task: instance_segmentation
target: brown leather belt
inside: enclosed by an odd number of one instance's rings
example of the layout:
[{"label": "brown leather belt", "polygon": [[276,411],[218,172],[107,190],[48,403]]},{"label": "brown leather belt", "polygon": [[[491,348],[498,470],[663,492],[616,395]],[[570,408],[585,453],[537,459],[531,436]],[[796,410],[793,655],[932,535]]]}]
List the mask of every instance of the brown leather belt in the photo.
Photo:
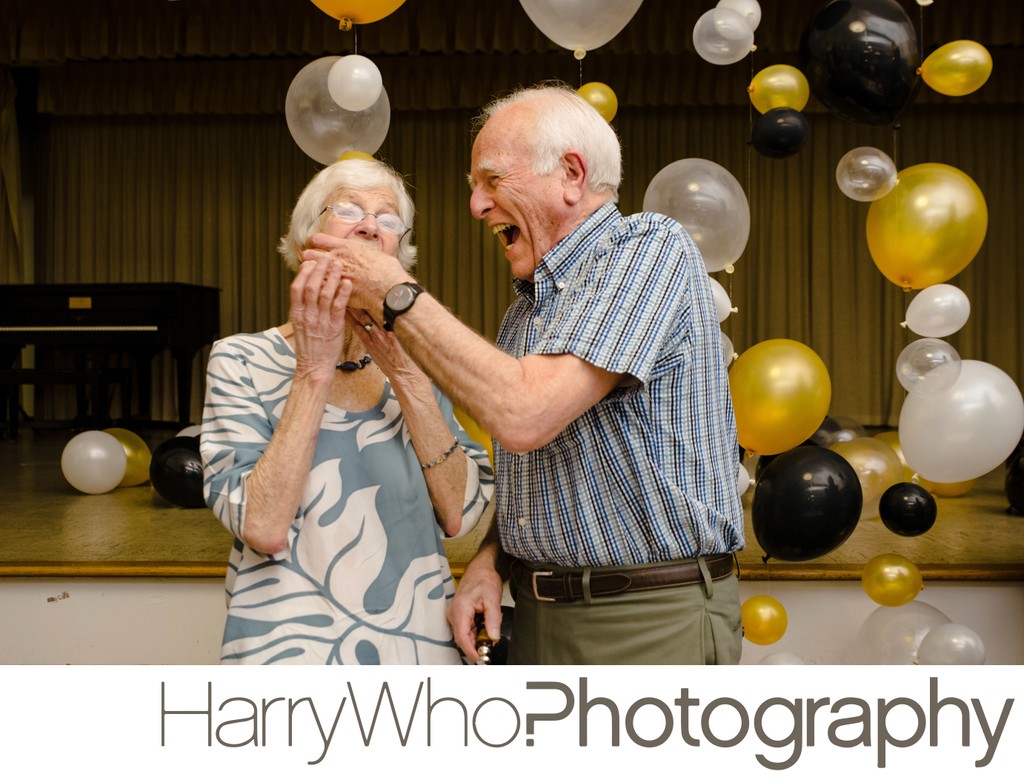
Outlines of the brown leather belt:
[{"label": "brown leather belt", "polygon": [[[593,568],[589,570],[589,591],[591,598],[624,593],[672,588],[701,582],[704,578],[698,560],[695,558],[661,564],[623,568]],[[511,565],[511,574],[518,587],[532,592],[538,601],[568,602],[584,599],[586,571],[563,571],[540,568],[533,564],[517,559]],[[712,580],[725,579],[734,573],[734,556],[729,554],[702,557]]]}]

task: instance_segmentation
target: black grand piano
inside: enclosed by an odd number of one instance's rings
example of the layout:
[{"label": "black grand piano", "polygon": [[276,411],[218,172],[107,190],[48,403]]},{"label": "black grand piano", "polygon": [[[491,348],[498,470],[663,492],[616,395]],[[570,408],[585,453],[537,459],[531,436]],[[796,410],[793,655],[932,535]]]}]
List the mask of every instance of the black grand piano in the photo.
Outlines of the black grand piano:
[{"label": "black grand piano", "polygon": [[[219,331],[219,289],[182,283],[70,283],[0,285],[0,371],[11,375],[21,349],[28,345],[79,355],[108,355],[119,352],[129,355],[138,377],[138,394],[140,417],[150,417],[151,364],[154,357],[163,350],[169,350],[176,365],[178,424],[189,426],[193,359],[200,349],[217,339]],[[45,382],[46,371],[38,371],[39,382]]]}]

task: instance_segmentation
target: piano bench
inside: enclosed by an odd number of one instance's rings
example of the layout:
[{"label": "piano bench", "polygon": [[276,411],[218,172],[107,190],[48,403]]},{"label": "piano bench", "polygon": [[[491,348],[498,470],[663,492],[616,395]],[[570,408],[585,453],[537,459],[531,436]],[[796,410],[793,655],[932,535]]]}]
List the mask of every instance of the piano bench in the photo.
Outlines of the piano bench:
[{"label": "piano bench", "polygon": [[[19,390],[22,385],[51,385],[74,384],[83,392],[87,388],[91,389],[92,419],[99,424],[107,418],[108,406],[106,395],[108,387],[113,384],[121,386],[123,417],[130,417],[131,397],[131,370],[122,368],[43,369],[29,368],[0,369],[0,402],[2,402],[4,418],[0,421],[7,438],[17,439],[20,409]],[[84,409],[80,408],[78,412],[83,413]]]}]

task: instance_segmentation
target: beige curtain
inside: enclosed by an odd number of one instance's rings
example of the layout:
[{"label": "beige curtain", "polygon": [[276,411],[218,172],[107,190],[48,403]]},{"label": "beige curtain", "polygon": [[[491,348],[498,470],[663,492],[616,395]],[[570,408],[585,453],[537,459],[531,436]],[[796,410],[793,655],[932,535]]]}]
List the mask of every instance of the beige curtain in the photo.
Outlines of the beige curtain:
[{"label": "beige curtain", "polygon": [[19,283],[23,281],[23,257],[21,249],[21,171],[16,108],[17,91],[12,77],[8,69],[0,67],[0,283]]},{"label": "beige curtain", "polygon": [[[648,181],[666,164],[688,156],[716,160],[743,184],[751,209],[751,239],[733,274],[716,273],[739,309],[723,325],[738,351],[766,338],[788,337],[807,343],[827,363],[833,385],[832,415],[852,417],[868,425],[895,424],[903,395],[894,373],[896,358],[911,336],[900,325],[910,296],[883,278],[867,251],[864,225],[868,206],[845,198],[834,184],[835,164],[854,145],[876,145],[900,157],[900,167],[933,160],[959,167],[980,185],[990,210],[989,232],[978,258],[954,280],[972,300],[972,317],[963,331],[950,339],[964,358],[990,361],[1019,381],[1024,374],[1021,305],[1024,293],[1019,185],[1024,172],[1017,151],[1024,121],[1015,110],[998,109],[970,112],[923,110],[907,119],[900,131],[863,128],[821,114],[813,115],[811,140],[799,155],[783,160],[762,159],[746,143],[750,121],[745,109],[626,111],[616,121],[626,152],[626,180],[621,199],[623,211],[640,210]],[[296,149],[279,116],[202,119],[179,117],[54,119],[47,133],[42,165],[48,185],[39,195],[38,281],[182,281],[221,287],[222,333],[262,328],[285,319],[288,278],[274,249],[295,197],[316,166]],[[468,114],[457,112],[396,113],[381,155],[408,175],[418,207],[416,238],[421,256],[418,271],[425,284],[471,325],[492,337],[510,297],[509,273],[495,241],[470,217],[464,175],[468,167]]]},{"label": "beige curtain", "polygon": [[[894,372],[896,357],[912,335],[900,326],[910,297],[881,276],[867,250],[864,225],[868,206],[845,198],[834,184],[835,164],[853,146],[874,145],[890,153],[901,168],[921,162],[944,162],[970,174],[985,194],[990,216],[987,238],[975,261],[954,280],[973,302],[970,322],[951,341],[965,358],[991,361],[1019,383],[1024,379],[1022,235],[1020,200],[1022,116],[1021,9],[1018,3],[936,4],[922,18],[928,41],[974,38],[990,46],[996,64],[991,81],[975,95],[949,99],[923,88],[898,129],[847,123],[809,102],[810,140],[799,154],[783,160],[764,159],[748,145],[752,116],[745,89],[755,69],[780,60],[796,64],[802,22],[820,3],[802,0],[765,15],[751,62],[720,68],[701,62],[691,50],[693,4],[648,0],[621,36],[580,63],[537,33],[514,0],[488,2],[409,0],[394,16],[360,30],[359,46],[379,63],[393,106],[391,126],[379,154],[408,176],[417,205],[418,273],[425,284],[470,325],[492,338],[511,295],[507,266],[496,243],[468,213],[469,118],[491,94],[545,78],[600,80],[614,87],[621,103],[614,124],[623,141],[626,178],[620,199],[624,212],[640,210],[648,182],[663,167],[686,156],[710,159],[730,170],[745,188],[751,211],[751,238],[733,274],[717,273],[738,309],[723,325],[738,351],[766,338],[783,337],[804,341],[826,361],[833,387],[832,416],[850,416],[867,425],[895,424],[904,394]],[[262,328],[285,319],[288,278],[274,250],[296,196],[318,166],[293,143],[283,117],[283,97],[296,72],[314,57],[351,52],[354,38],[300,3],[266,0],[231,10],[232,3],[210,3],[205,24],[188,23],[184,3],[159,4],[159,24],[143,24],[119,1],[123,19],[103,27],[82,11],[40,19],[30,10],[54,4],[24,4],[20,36],[0,36],[11,57],[53,63],[39,69],[34,170],[36,237],[33,272],[37,281],[179,281],[220,287],[222,334]],[[173,418],[173,387],[167,365],[153,404],[161,418]],[[0,218],[0,244],[6,272],[11,232]],[[197,376],[192,403],[198,417],[202,382]],[[191,59],[165,59],[184,50]],[[12,101],[0,91],[0,110]]]}]

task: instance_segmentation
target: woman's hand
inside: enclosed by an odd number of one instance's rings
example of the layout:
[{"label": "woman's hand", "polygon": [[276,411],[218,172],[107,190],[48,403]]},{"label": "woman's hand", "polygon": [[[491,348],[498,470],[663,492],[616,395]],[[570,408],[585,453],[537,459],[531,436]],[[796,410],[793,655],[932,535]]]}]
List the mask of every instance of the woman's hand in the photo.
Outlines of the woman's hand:
[{"label": "woman's hand", "polygon": [[352,291],[350,303],[354,308],[368,310],[378,322],[382,317],[383,300],[386,293],[396,284],[415,279],[404,270],[396,257],[382,252],[367,241],[348,238],[341,238],[325,233],[317,233],[311,239],[310,246],[301,253],[303,260],[319,260],[327,254],[341,265],[342,276],[352,282]]},{"label": "woman's hand", "polygon": [[348,326],[352,328],[380,370],[386,375],[393,385],[407,387],[412,382],[421,382],[428,387],[430,380],[402,347],[396,336],[377,325],[366,311],[348,309]]},{"label": "woman's hand", "polygon": [[290,288],[290,307],[289,320],[292,326],[296,358],[296,377],[325,373],[331,376],[343,347],[346,323],[346,312],[351,292],[351,282],[342,279],[341,265],[325,253],[314,259],[303,262]]}]

